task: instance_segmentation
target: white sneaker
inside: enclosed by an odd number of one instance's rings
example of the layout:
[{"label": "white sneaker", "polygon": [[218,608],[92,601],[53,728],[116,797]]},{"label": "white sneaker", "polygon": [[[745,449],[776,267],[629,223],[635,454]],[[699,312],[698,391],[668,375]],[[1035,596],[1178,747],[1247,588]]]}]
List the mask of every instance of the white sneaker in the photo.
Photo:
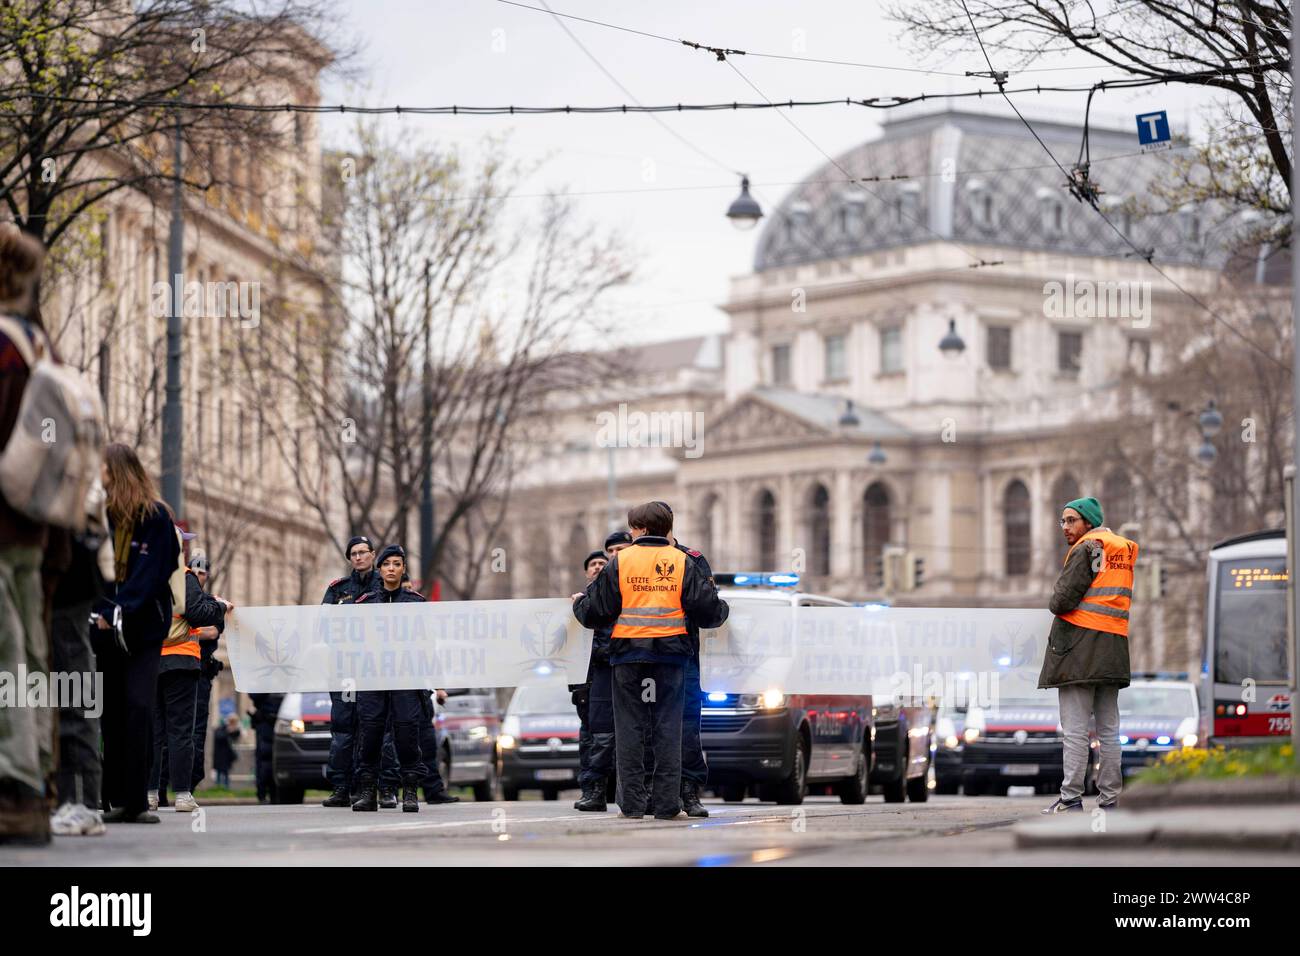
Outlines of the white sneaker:
[{"label": "white sneaker", "polygon": [[91,836],[102,835],[107,831],[100,812],[75,803],[65,803],[58,808],[51,818],[51,833],[61,836]]},{"label": "white sneaker", "polygon": [[147,793],[148,810],[155,811],[159,808],[159,791],[155,790],[149,790]]},{"label": "white sneaker", "polygon": [[174,804],[174,808],[176,812],[192,812],[198,809],[198,805],[191,792],[185,791],[176,793]]}]

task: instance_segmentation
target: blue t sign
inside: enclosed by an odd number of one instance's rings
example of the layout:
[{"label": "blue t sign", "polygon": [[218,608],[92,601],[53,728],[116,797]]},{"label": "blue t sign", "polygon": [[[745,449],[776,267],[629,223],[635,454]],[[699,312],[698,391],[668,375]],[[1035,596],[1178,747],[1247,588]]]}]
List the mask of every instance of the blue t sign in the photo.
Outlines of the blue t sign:
[{"label": "blue t sign", "polygon": [[1150,113],[1138,114],[1136,118],[1139,142],[1144,147],[1156,147],[1170,142],[1171,136],[1166,111],[1159,111]]}]

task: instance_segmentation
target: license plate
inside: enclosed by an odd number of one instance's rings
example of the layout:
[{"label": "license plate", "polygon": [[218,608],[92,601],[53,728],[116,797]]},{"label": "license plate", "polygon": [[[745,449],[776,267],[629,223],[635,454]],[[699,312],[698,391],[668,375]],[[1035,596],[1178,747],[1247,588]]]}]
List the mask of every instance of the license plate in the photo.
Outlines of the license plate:
[{"label": "license plate", "polygon": [[1002,774],[1006,776],[1033,776],[1038,774],[1038,765],[1034,764],[1014,764],[1012,765],[1003,765],[1002,770]]},{"label": "license plate", "polygon": [[535,779],[541,781],[549,781],[570,780],[573,776],[573,771],[565,769],[543,769],[535,771]]}]

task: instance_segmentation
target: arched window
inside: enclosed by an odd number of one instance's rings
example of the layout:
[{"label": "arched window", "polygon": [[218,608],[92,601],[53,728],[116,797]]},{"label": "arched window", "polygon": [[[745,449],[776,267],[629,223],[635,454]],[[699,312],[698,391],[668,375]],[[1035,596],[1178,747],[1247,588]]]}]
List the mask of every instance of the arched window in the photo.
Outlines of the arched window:
[{"label": "arched window", "polygon": [[878,589],[883,587],[883,549],[890,539],[891,509],[890,495],[885,485],[876,481],[866,489],[863,499],[863,527],[864,569],[870,586]]},{"label": "arched window", "polygon": [[1060,475],[1053,484],[1051,493],[1049,530],[1052,535],[1053,548],[1048,554],[1056,554],[1062,562],[1070,549],[1065,540],[1059,525],[1061,513],[1066,503],[1080,497],[1080,490],[1078,482],[1072,474],[1067,472]]},{"label": "arched window", "polygon": [[1025,575],[1029,572],[1032,552],[1030,498],[1029,491],[1023,482],[1014,479],[1007,487],[1004,493],[1003,505],[1005,572],[1007,576]]},{"label": "arched window", "polygon": [[758,570],[765,571],[773,571],[780,570],[777,566],[777,522],[776,501],[772,492],[765,489],[756,496],[754,512],[754,526],[758,560],[761,566]]},{"label": "arched window", "polygon": [[808,572],[815,576],[826,576],[830,574],[831,527],[830,510],[830,496],[824,485],[818,483],[811,491],[808,498],[807,542],[809,547],[808,560]]},{"label": "arched window", "polygon": [[1136,510],[1131,481],[1125,473],[1117,469],[1110,472],[1103,478],[1101,500],[1105,525],[1116,530],[1125,523],[1137,520]]}]

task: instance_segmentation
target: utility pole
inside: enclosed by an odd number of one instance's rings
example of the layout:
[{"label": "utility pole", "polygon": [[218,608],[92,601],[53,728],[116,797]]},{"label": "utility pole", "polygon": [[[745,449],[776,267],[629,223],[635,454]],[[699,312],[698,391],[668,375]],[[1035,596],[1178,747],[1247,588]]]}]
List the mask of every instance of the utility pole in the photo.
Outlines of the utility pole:
[{"label": "utility pole", "polygon": [[182,321],[184,288],[183,271],[182,139],[180,117],[178,112],[175,118],[173,198],[169,237],[168,267],[171,286],[171,304],[167,324],[167,355],[165,397],[162,419],[161,469],[163,498],[171,507],[177,520],[183,520],[183,455],[182,444],[183,424],[181,399],[182,385]]},{"label": "utility pole", "polygon": [[429,586],[433,570],[434,532],[434,506],[432,484],[432,405],[431,318],[431,262],[427,258],[424,263],[423,280],[424,307],[423,314],[423,358],[421,444],[420,558],[420,586],[428,596],[432,596]]},{"label": "utility pole", "polygon": [[623,528],[624,520],[619,513],[617,497],[617,483],[615,463],[615,444],[611,443],[607,446],[608,460],[607,485],[607,519],[608,531],[612,532]]}]

